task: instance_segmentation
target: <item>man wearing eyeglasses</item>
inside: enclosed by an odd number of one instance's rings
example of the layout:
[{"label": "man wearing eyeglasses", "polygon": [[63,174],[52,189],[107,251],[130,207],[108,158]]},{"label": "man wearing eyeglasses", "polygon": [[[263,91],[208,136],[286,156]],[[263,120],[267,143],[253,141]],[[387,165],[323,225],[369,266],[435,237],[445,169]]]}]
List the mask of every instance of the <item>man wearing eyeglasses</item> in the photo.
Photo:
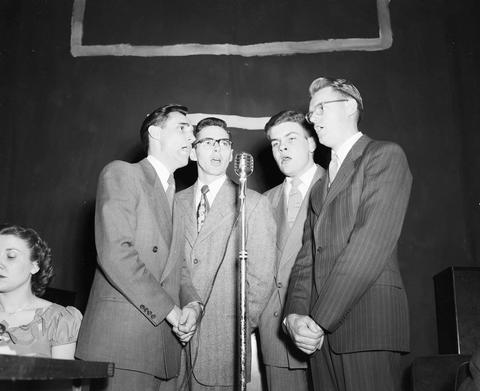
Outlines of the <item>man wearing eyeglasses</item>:
[{"label": "man wearing eyeglasses", "polygon": [[76,356],[86,360],[115,362],[115,376],[99,383],[92,382],[91,390],[177,390],[176,379],[180,365],[181,343],[186,343],[193,335],[201,310],[197,293],[193,287],[188,268],[182,255],[183,245],[183,233],[182,220],[172,213],[174,190],[173,172],[187,163],[194,139],[192,127],[187,117],[187,107],[166,104],[147,116],[142,125],[140,135],[148,156],[139,162],[132,164],[120,161],[114,161],[107,165],[100,174],[97,193],[95,217],[95,238],[98,257],[98,264],[79,336]]},{"label": "man wearing eyeglasses", "polygon": [[409,351],[409,333],[408,304],[398,266],[397,245],[408,203],[412,180],[406,158],[401,148],[394,143],[375,141],[359,131],[358,124],[363,108],[362,96],[354,85],[342,79],[318,78],[310,86],[310,110],[306,117],[313,124],[321,143],[332,149],[332,159],[325,180],[316,184],[312,190],[301,250],[292,269],[284,314],[286,329],[299,349],[310,356],[310,367],[315,390],[370,391],[401,390],[400,353]]},{"label": "man wearing eyeglasses", "polygon": [[[240,188],[227,177],[226,172],[233,155],[230,135],[225,122],[219,118],[210,117],[202,120],[196,125],[196,139],[190,158],[197,163],[198,179],[194,185],[178,193],[176,197],[176,209],[181,210],[185,226],[185,256],[191,271],[193,283],[204,305],[204,313],[199,327],[186,350],[188,363],[187,369],[183,371],[184,382],[190,382],[191,390],[233,390],[236,376],[238,351],[237,327],[239,323],[237,307],[238,273],[237,259],[239,250],[238,192]],[[247,189],[246,197],[247,245],[248,258],[247,266],[249,328],[257,327],[259,317],[265,306],[273,285],[276,227],[271,208],[267,198],[254,191]]]},{"label": "man wearing eyeglasses", "polygon": [[268,390],[273,391],[291,390],[308,391],[307,372],[307,356],[293,345],[290,338],[282,331],[282,316],[291,269],[302,244],[302,234],[307,211],[308,201],[311,188],[324,174],[325,169],[315,164],[313,157],[316,146],[313,129],[306,124],[304,114],[290,110],[284,110],[271,117],[265,126],[265,131],[270,142],[273,156],[280,170],[285,176],[285,181],[265,193],[271,203],[277,223],[277,260],[278,264],[275,277],[275,288],[261,317],[259,328],[262,356],[265,369]]}]

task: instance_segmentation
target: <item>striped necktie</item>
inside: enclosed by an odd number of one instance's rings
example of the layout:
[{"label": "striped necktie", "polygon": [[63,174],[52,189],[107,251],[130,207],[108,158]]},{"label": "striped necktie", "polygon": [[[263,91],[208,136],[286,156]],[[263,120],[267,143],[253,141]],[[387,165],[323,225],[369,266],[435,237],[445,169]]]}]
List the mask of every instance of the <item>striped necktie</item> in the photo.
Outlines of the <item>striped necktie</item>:
[{"label": "striped necktie", "polygon": [[206,218],[206,216],[209,210],[209,204],[208,199],[206,195],[209,190],[209,189],[208,185],[203,185],[201,189],[201,195],[197,210],[197,232],[201,232],[200,231]]},{"label": "striped necktie", "polygon": [[170,207],[170,210],[173,211],[173,203],[175,191],[175,183],[174,178],[172,174],[171,173],[167,181],[168,185],[166,192],[167,199]]}]

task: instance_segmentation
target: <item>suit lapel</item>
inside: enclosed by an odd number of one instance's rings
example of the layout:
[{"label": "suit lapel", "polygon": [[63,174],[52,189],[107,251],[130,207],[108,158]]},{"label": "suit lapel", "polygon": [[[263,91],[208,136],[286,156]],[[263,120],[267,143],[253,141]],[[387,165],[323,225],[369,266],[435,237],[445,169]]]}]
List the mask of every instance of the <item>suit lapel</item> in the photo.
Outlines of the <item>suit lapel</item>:
[{"label": "suit lapel", "polygon": [[196,184],[191,186],[184,191],[176,195],[177,200],[179,205],[185,212],[181,217],[184,218],[185,234],[185,238],[189,243],[192,248],[197,238],[197,226],[196,215],[195,194]]},{"label": "suit lapel", "polygon": [[351,178],[355,171],[356,165],[356,161],[362,156],[365,149],[371,140],[368,136],[363,135],[353,146],[345,158],[334,180],[329,189],[328,188],[328,181],[324,181],[323,190],[324,195],[322,204],[320,210],[317,210],[320,215],[316,223],[316,226],[323,216],[328,205],[335,199],[337,195],[349,185]]},{"label": "suit lapel", "polygon": [[172,236],[172,216],[166,194],[162,184],[155,170],[148,160],[145,158],[139,162],[140,165],[144,173],[147,183],[150,187],[148,196],[149,196],[154,206],[152,213],[154,214],[157,220],[158,227],[160,227],[160,235],[164,237],[166,243],[170,244]]}]

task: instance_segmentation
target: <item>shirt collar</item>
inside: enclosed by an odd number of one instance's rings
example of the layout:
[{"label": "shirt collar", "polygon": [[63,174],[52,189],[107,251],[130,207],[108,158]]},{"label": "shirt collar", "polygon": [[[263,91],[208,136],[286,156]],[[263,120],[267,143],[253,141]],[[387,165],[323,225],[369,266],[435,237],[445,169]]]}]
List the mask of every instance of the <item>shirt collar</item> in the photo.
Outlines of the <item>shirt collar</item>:
[{"label": "shirt collar", "polygon": [[[316,164],[313,164],[307,171],[297,178],[302,182],[298,187],[303,199],[307,193],[316,171],[318,167]],[[285,182],[284,191],[288,198],[291,189],[293,177],[286,177]]]},{"label": "shirt collar", "polygon": [[151,163],[155,170],[160,180],[165,191],[166,191],[169,185],[168,184],[168,179],[171,174],[165,165],[159,160],[153,156],[148,154],[147,159],[150,163]]},{"label": "shirt collar", "polygon": [[335,152],[338,158],[339,162],[338,168],[339,167],[340,167],[349,152],[355,143],[360,139],[363,134],[362,132],[357,132],[349,138],[342,144],[340,146]]},{"label": "shirt collar", "polygon": [[[227,176],[225,174],[208,184],[209,190],[206,194],[210,206],[212,206],[214,200],[220,189],[226,180]],[[201,188],[205,185],[202,181],[198,179],[195,188],[195,206],[200,202],[201,192]]]}]

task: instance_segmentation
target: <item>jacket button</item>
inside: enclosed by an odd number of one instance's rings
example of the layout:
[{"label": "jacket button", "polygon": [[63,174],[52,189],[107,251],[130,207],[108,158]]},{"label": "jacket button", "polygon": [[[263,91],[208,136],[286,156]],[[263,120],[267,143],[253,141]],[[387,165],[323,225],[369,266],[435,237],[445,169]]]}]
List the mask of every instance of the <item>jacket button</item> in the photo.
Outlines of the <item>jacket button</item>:
[{"label": "jacket button", "polygon": [[199,260],[195,258],[193,261],[194,264],[198,264]]},{"label": "jacket button", "polygon": [[158,247],[156,246],[155,245],[152,249],[152,250],[155,254],[158,250]]},{"label": "jacket button", "polygon": [[273,313],[274,317],[278,317],[278,312],[274,311],[276,312]]},{"label": "jacket button", "polygon": [[277,285],[278,288],[282,288],[283,286],[282,282],[278,282]]}]

